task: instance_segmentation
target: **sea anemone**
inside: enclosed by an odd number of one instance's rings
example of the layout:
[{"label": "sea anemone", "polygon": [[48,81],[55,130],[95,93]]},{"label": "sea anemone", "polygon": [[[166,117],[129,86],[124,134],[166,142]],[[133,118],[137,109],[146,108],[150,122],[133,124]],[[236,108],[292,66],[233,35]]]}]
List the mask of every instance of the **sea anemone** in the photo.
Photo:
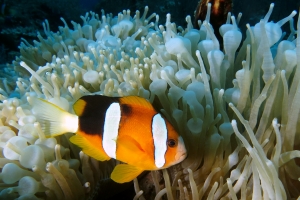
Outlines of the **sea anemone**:
[{"label": "sea anemone", "polygon": [[[167,15],[165,26],[158,24],[159,18],[155,13],[147,17],[148,6],[141,17],[139,10],[132,19],[130,10],[125,10],[116,17],[102,12],[102,16],[91,12],[81,17],[84,23],[80,24],[72,21],[73,29],[62,19],[64,26],[56,33],[51,32],[47,20],[43,25],[46,38],[38,34],[39,41],[34,41],[32,46],[24,39],[20,46],[21,55],[3,70],[8,79],[2,79],[0,93],[1,106],[0,117],[0,143],[3,152],[0,159],[1,175],[1,187],[0,198],[12,199],[17,198],[77,199],[92,198],[99,188],[98,182],[108,176],[116,161],[102,163],[90,158],[69,142],[70,133],[54,138],[46,138],[40,127],[39,120],[32,112],[31,96],[36,96],[47,100],[72,113],[72,104],[83,95],[98,94],[109,96],[121,96],[136,95],[146,98],[157,107],[176,128],[184,139],[188,152],[188,159],[175,166],[161,171],[152,171],[150,175],[153,193],[145,188],[142,180],[134,180],[136,199],[152,198],[159,199],[166,194],[168,199],[295,199],[300,195],[299,186],[300,169],[295,159],[300,156],[300,142],[297,128],[299,124],[298,116],[300,107],[300,20],[298,20],[297,31],[293,28],[294,11],[287,17],[276,23],[268,21],[274,7],[271,3],[269,11],[263,19],[253,27],[247,24],[247,37],[242,43],[242,34],[238,28],[239,20],[229,14],[227,22],[219,29],[224,42],[222,50],[209,21],[209,8],[207,15],[207,21],[199,22],[200,30],[194,29],[190,17],[186,16],[187,28],[182,28],[171,22],[171,14]],[[289,20],[291,32],[287,38],[282,32],[281,26]],[[16,80],[16,88],[12,88],[12,83],[7,80]]]}]

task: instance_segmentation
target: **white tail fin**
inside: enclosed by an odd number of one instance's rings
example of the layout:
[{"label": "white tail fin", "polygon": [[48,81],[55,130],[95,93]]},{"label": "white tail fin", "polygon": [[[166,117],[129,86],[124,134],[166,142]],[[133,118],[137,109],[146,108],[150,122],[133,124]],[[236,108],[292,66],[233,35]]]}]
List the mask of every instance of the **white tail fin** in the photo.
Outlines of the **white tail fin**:
[{"label": "white tail fin", "polygon": [[59,135],[61,135],[67,132],[76,132],[78,128],[78,116],[69,113],[55,105],[45,100],[34,97],[28,97],[28,102],[30,102],[33,106],[32,112],[36,117],[38,122],[40,123],[46,137],[53,137]]}]

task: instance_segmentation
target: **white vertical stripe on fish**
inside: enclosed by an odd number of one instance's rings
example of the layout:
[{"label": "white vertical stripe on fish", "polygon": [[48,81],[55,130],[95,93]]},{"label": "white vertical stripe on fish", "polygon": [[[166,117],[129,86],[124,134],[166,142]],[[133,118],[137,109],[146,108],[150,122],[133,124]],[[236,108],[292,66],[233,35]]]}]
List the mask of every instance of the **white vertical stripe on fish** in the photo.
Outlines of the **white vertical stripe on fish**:
[{"label": "white vertical stripe on fish", "polygon": [[165,163],[165,155],[167,148],[166,141],[167,143],[167,129],[165,120],[164,120],[160,114],[155,114],[152,121],[152,132],[154,143],[154,154],[155,164],[158,168],[162,167]]},{"label": "white vertical stripe on fish", "polygon": [[103,142],[103,148],[108,156],[112,158],[116,158],[116,142],[118,134],[119,129],[119,125],[121,117],[121,109],[119,103],[112,103],[108,108],[105,115],[104,125],[103,132],[103,139],[102,144]]}]

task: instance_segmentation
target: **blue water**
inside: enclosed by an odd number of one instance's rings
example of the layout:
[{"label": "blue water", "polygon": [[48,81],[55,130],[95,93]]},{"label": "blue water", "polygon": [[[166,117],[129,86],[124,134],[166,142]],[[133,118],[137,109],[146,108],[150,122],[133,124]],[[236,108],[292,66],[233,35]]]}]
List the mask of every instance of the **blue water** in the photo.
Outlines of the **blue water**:
[{"label": "blue water", "polygon": [[91,10],[95,10],[93,9],[95,5],[101,1],[102,0],[80,0],[79,3],[82,9]]}]

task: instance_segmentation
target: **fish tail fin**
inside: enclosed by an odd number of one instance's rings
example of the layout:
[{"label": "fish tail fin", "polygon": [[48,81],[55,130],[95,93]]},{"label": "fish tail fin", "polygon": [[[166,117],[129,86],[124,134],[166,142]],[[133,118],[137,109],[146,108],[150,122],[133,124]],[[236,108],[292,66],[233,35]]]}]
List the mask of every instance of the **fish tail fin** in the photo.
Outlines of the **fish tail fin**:
[{"label": "fish tail fin", "polygon": [[37,120],[40,124],[43,131],[46,137],[52,137],[56,136],[61,135],[67,132],[76,132],[78,128],[78,116],[74,115],[47,101],[39,98],[33,97],[28,97],[28,101],[33,107],[32,111],[35,116],[36,116]]}]

